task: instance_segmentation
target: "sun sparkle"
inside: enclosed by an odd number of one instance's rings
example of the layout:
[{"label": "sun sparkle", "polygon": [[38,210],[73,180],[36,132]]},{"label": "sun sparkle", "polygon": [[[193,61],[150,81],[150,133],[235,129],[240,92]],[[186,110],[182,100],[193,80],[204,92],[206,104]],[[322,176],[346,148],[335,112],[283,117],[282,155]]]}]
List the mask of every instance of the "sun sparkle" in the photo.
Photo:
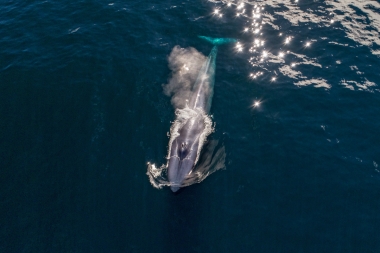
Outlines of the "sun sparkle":
[{"label": "sun sparkle", "polygon": [[260,106],[260,101],[254,101],[253,106],[253,107],[257,107]]}]

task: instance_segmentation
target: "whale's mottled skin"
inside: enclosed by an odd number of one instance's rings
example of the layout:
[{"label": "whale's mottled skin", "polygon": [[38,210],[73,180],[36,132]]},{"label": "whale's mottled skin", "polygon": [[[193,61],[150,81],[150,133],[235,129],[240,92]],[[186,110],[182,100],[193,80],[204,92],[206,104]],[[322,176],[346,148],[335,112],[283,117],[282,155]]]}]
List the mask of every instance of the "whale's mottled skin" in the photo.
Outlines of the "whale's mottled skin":
[{"label": "whale's mottled skin", "polygon": [[178,131],[178,136],[172,140],[170,153],[168,159],[168,177],[172,191],[175,192],[179,190],[183,182],[192,171],[197,161],[202,144],[200,138],[205,129],[204,114],[208,114],[210,110],[212,101],[214,84],[215,65],[218,48],[216,47],[219,45],[237,41],[233,39],[219,38],[213,38],[201,36],[199,37],[210,42],[214,45],[210,53],[200,70],[192,91],[192,96],[188,100],[188,108],[200,113],[195,113]]}]

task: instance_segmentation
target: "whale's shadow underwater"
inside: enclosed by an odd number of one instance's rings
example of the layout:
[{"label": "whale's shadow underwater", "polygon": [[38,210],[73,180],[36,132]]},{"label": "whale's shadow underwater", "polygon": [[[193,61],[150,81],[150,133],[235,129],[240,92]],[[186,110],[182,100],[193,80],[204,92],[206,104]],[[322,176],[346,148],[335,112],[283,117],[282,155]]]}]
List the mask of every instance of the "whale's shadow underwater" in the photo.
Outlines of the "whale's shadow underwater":
[{"label": "whale's shadow underwater", "polygon": [[148,163],[148,175],[153,186],[160,188],[163,186],[169,186],[174,193],[181,188],[192,184],[201,182],[209,175],[217,170],[225,167],[224,163],[225,159],[225,147],[218,145],[218,141],[214,140],[207,142],[207,138],[214,130],[213,123],[209,114],[212,102],[214,87],[214,83],[216,60],[219,45],[236,42],[236,39],[224,38],[213,38],[202,36],[198,36],[214,45],[208,57],[203,62],[198,72],[197,77],[190,90],[187,94],[186,102],[184,108],[176,108],[176,118],[170,129],[170,136],[167,160],[167,164],[158,168],[153,164]]}]

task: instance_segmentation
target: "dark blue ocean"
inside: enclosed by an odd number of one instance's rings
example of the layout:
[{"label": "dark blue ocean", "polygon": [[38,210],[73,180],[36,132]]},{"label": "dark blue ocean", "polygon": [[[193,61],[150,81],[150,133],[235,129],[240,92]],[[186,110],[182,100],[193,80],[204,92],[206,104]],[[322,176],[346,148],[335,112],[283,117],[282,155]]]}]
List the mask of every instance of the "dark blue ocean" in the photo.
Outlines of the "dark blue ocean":
[{"label": "dark blue ocean", "polygon": [[[380,252],[380,5],[378,1],[327,0],[239,1],[234,0],[136,1],[11,1],[0,2],[0,253],[53,252],[279,252],[305,253],[312,252]],[[198,35],[235,38],[238,43],[220,46],[216,62],[215,85],[211,114],[215,130],[207,139],[216,140],[226,149],[225,169],[217,171],[198,184],[191,185],[174,194],[168,187],[157,189],[152,186],[146,173],[148,163],[165,164],[168,148],[168,133],[175,116],[170,97],[165,94],[163,88],[173,74],[168,65],[168,57],[176,45],[182,48],[192,47],[207,57],[213,46],[199,39]]]}]

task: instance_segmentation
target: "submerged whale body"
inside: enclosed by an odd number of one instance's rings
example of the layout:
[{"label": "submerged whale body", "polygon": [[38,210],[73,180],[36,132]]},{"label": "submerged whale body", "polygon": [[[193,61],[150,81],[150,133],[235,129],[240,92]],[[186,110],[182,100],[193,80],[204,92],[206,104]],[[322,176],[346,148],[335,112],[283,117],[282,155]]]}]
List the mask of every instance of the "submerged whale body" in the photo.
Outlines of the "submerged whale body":
[{"label": "submerged whale body", "polygon": [[[208,134],[212,133],[212,123],[207,115],[210,110],[212,101],[214,84],[215,64],[217,54],[218,46],[227,43],[236,42],[236,39],[224,38],[215,38],[200,36],[199,37],[213,44],[214,46],[199,71],[198,76],[193,86],[191,95],[188,99],[187,107],[182,110],[181,119],[178,119],[179,115],[172,127],[171,132],[174,132],[169,142],[169,149],[167,171],[168,180],[172,191],[175,192],[187,185],[183,182],[192,175],[193,170],[199,159],[200,153],[203,145],[206,140]],[[174,124],[180,122],[178,129],[173,129]]]}]

